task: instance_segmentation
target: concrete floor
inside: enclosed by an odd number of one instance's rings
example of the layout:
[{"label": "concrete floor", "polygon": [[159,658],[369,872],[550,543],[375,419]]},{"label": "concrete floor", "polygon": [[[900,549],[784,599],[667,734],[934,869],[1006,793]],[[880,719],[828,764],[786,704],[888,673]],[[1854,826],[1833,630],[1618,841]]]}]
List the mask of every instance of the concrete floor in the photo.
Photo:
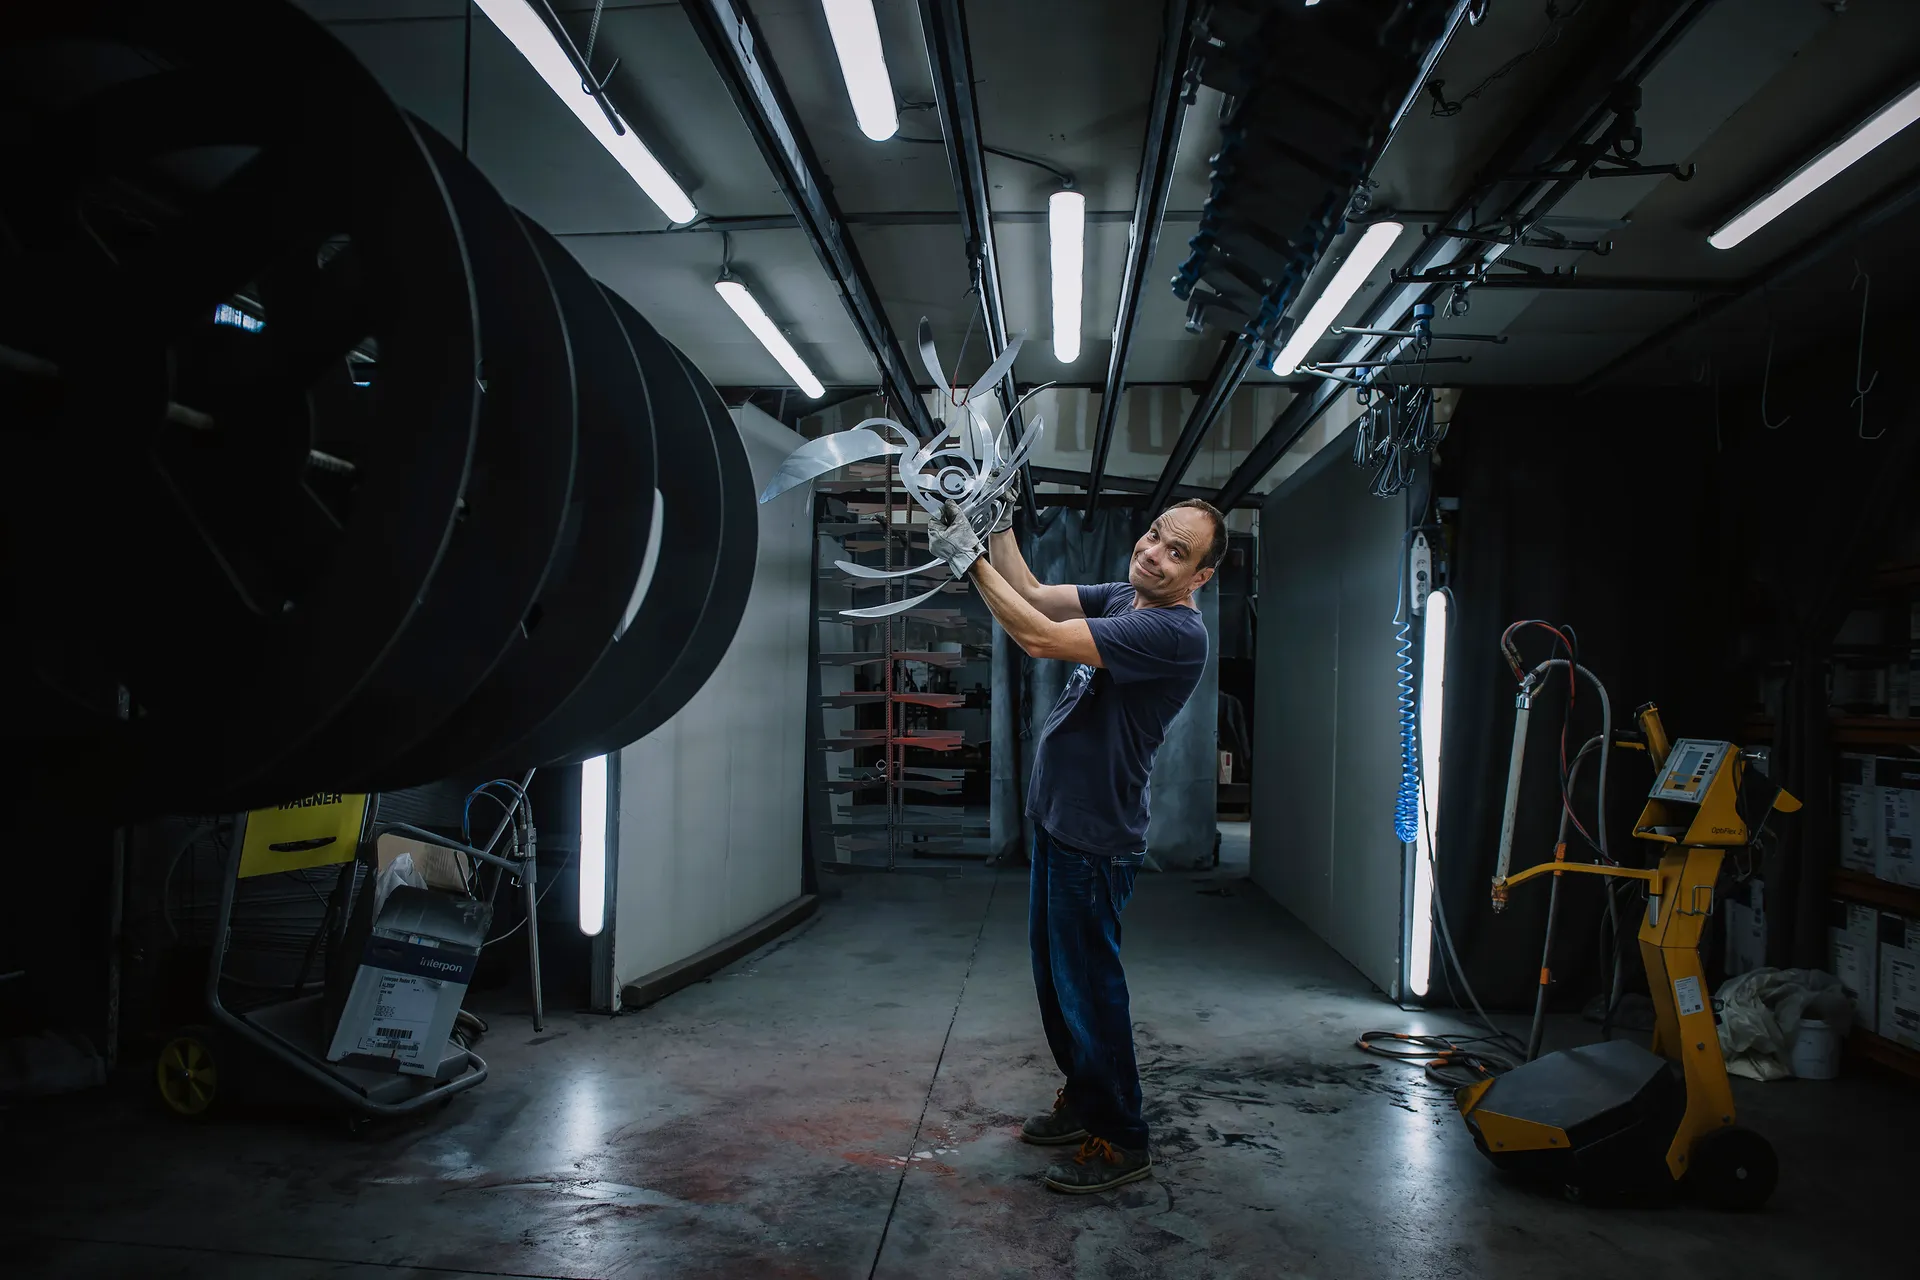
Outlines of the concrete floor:
[{"label": "concrete floor", "polygon": [[500,1014],[484,1046],[494,1076],[445,1112],[411,1126],[350,1140],[304,1111],[256,1112],[222,1123],[186,1126],[159,1114],[137,1087],[6,1113],[0,1220],[5,1275],[371,1280],[389,1276],[688,1277],[1632,1277],[1641,1280],[1911,1273],[1912,1153],[1920,1142],[1920,1093],[1873,1076],[1739,1088],[1743,1116],[1782,1149],[1782,1187],[1763,1215],[1581,1207],[1499,1177],[1476,1153],[1443,1094],[1413,1070],[1361,1057],[1351,1042],[1365,1028],[1450,1029],[1453,1023],[1400,1013],[1244,879],[1243,843],[1230,837],[1217,874],[1144,876],[1126,919],[1128,960],[1157,1166],[1157,1178],[1102,1197],[1060,1198],[1037,1182],[1049,1156],[1014,1139],[1021,1116],[1050,1103],[1056,1083],[1033,1009],[1025,941],[1024,872],[833,876],[841,894],[800,930],[709,981],[627,1017],[559,1016],[537,1037],[519,1015]]}]

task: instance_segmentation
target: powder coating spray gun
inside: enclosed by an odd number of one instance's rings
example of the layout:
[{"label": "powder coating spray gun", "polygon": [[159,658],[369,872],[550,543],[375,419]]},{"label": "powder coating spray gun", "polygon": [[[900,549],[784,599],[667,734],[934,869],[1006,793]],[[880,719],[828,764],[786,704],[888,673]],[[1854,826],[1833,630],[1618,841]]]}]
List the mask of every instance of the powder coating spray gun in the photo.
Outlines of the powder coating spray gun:
[{"label": "powder coating spray gun", "polygon": [[[1523,674],[1510,632],[1502,645],[1520,683],[1497,868],[1492,883],[1493,906],[1502,911],[1513,887],[1541,876],[1553,877],[1546,942],[1550,953],[1560,880],[1569,873],[1643,882],[1648,900],[1638,939],[1657,1019],[1650,1050],[1621,1039],[1538,1056],[1549,968],[1544,958],[1527,1063],[1456,1091],[1456,1104],[1481,1151],[1498,1165],[1559,1183],[1571,1198],[1676,1187],[1720,1208],[1754,1208],[1765,1202],[1778,1178],[1778,1158],[1763,1135],[1736,1126],[1734,1104],[1699,955],[1699,940],[1712,912],[1715,887],[1726,853],[1751,844],[1771,811],[1794,812],[1802,805],[1751,765],[1755,757],[1722,740],[1669,739],[1652,703],[1637,710],[1638,732],[1617,744],[1647,751],[1658,773],[1633,835],[1661,848],[1658,865],[1649,869],[1614,864],[1606,840],[1607,753],[1614,743],[1610,704],[1598,678],[1569,658],[1553,658]],[[1566,668],[1600,692],[1603,732],[1580,749],[1564,781],[1561,835],[1552,860],[1510,874],[1510,862],[1531,703],[1554,672]],[[1568,861],[1565,841],[1572,783],[1583,757],[1600,752],[1598,862]]]}]

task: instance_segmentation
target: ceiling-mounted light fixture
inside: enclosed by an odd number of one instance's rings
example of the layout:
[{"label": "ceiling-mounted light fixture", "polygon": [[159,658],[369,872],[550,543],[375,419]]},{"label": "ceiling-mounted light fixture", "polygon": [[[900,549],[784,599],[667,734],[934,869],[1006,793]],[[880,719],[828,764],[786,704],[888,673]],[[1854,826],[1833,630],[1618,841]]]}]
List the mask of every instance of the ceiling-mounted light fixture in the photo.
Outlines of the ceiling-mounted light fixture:
[{"label": "ceiling-mounted light fixture", "polygon": [[1397,241],[1404,228],[1398,221],[1379,221],[1371,224],[1277,355],[1272,366],[1273,374],[1284,376],[1294,372]]},{"label": "ceiling-mounted light fixture", "polygon": [[1732,249],[1886,141],[1920,119],[1920,84],[1910,87],[1839,140],[1808,161],[1785,180],[1745,208],[1708,237],[1709,244],[1718,249]]},{"label": "ceiling-mounted light fixture", "polygon": [[727,304],[793,380],[799,389],[811,399],[819,399],[824,393],[824,388],[786,338],[773,323],[757,300],[743,283],[724,273],[715,283],[715,289]]},{"label": "ceiling-mounted light fixture", "polygon": [[630,123],[621,118],[615,128],[616,113],[584,88],[580,71],[562,47],[556,34],[526,0],[476,0],[479,7],[591,133],[673,223],[683,224],[693,220],[698,212],[690,198],[636,135]]},{"label": "ceiling-mounted light fixture", "polygon": [[898,114],[893,89],[885,60],[873,0],[822,0],[822,5],[849,97],[860,129],[866,137],[877,142],[892,137],[898,130]]},{"label": "ceiling-mounted light fixture", "polygon": [[1085,198],[1082,192],[1064,189],[1050,195],[1048,211],[1053,339],[1053,353],[1060,363],[1071,363],[1078,358],[1081,346],[1085,225]]}]

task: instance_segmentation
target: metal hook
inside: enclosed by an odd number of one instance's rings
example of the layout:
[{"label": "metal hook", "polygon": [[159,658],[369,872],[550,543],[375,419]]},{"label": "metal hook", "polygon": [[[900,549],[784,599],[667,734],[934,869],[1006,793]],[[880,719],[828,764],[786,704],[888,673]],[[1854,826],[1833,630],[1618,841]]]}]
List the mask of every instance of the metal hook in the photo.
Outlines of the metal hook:
[{"label": "metal hook", "polygon": [[1778,423],[1770,420],[1767,405],[1775,336],[1773,331],[1770,327],[1766,362],[1764,367],[1760,409],[1763,426],[1769,430],[1778,430],[1791,420],[1791,414],[1784,415]]},{"label": "metal hook", "polygon": [[1849,293],[1856,284],[1862,286],[1863,295],[1860,332],[1856,360],[1856,375],[1854,381],[1854,397],[1850,406],[1858,408],[1857,434],[1861,440],[1875,440],[1886,434],[1885,427],[1870,437],[1865,430],[1865,400],[1877,382],[1878,370],[1867,379],[1865,387],[1861,385],[1861,374],[1864,368],[1864,352],[1867,329],[1868,308],[1870,299],[1870,274],[1864,272],[1856,259],[1854,280],[1849,287]]}]

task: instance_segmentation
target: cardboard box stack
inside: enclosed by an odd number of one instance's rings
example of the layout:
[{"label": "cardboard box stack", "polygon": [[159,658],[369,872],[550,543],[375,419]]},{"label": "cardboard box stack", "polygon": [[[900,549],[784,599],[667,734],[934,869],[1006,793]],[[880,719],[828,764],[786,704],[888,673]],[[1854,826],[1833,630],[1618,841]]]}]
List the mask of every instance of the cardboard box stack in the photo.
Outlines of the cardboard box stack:
[{"label": "cardboard box stack", "polygon": [[1886,1038],[1920,1050],[1920,919],[1910,919],[1891,913],[1880,915],[1877,1032]]},{"label": "cardboard box stack", "polygon": [[1882,820],[1876,852],[1876,874],[1882,881],[1920,888],[1920,759],[1882,758],[1876,762],[1874,781]]},{"label": "cardboard box stack", "polygon": [[1831,901],[1828,934],[1828,971],[1838,978],[1854,1006],[1854,1026],[1871,1031],[1876,1029],[1878,1018],[1877,994],[1879,965],[1878,949],[1880,914],[1875,907],[1836,899]]},{"label": "cardboard box stack", "polygon": [[1868,875],[1877,875],[1882,817],[1880,800],[1875,782],[1876,760],[1872,755],[1842,754],[1838,759],[1840,818],[1839,859],[1841,867]]}]

